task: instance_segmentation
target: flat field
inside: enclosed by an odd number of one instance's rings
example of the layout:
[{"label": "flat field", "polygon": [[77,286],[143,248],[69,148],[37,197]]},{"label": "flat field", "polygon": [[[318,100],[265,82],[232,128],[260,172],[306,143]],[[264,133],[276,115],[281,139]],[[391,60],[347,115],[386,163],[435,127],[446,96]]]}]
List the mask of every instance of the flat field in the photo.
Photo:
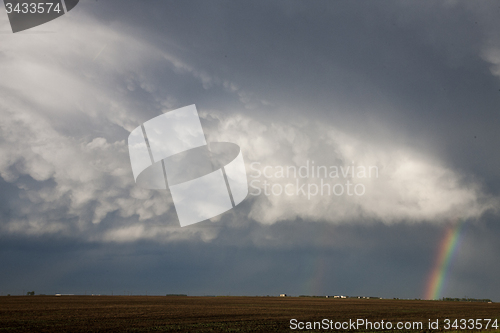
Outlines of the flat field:
[{"label": "flat field", "polygon": [[[330,330],[291,330],[289,321],[294,318],[299,322],[321,322],[324,318],[333,323],[353,321],[360,319],[376,322],[394,323],[418,321],[423,323],[423,329],[413,330],[391,330],[395,332],[438,331],[457,332],[456,329],[444,330],[444,319],[449,318],[453,324],[454,319],[493,319],[492,324],[496,318],[500,326],[500,303],[485,303],[425,301],[345,299],[294,297],[281,298],[277,297],[199,297],[155,296],[12,296],[0,298],[0,331],[17,332],[133,332],[156,331],[181,332],[314,332]],[[439,330],[428,330],[428,320],[434,321],[439,320]],[[353,330],[352,327],[340,331],[367,332],[376,330],[363,327]],[[483,325],[487,322],[480,320]]]}]

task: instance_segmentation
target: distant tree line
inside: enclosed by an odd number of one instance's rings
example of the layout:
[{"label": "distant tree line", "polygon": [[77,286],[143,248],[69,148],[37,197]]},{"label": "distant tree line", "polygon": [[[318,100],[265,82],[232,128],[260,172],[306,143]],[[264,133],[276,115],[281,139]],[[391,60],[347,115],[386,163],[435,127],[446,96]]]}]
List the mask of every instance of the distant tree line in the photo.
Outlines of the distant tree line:
[{"label": "distant tree line", "polygon": [[491,300],[489,299],[484,299],[466,298],[447,298],[443,297],[442,300],[445,301],[453,301],[470,302],[491,302]]}]

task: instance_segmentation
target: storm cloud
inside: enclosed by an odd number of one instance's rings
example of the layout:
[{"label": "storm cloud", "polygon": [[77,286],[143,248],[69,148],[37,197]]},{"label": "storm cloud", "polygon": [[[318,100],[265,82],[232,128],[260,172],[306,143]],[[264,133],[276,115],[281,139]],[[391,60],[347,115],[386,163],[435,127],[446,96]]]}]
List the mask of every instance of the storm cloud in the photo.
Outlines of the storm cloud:
[{"label": "storm cloud", "polygon": [[[107,294],[124,270],[131,274],[117,289],[163,291],[161,281],[135,271],[137,257],[145,258],[140,269],[153,275],[171,274],[167,281],[176,292],[196,294],[241,294],[318,293],[372,294],[389,297],[420,297],[445,227],[458,219],[468,221],[446,292],[451,296],[500,297],[488,270],[497,257],[500,175],[497,128],[500,124],[500,51],[498,6],[494,1],[474,5],[458,1],[430,2],[230,1],[127,1],[84,1],[63,17],[27,31],[11,34],[6,14],[0,16],[0,188],[0,230],[5,254],[2,261],[9,267],[5,292],[35,283],[30,277],[18,282],[26,273],[17,263],[30,262],[29,253],[40,253],[42,262],[60,260],[65,268],[36,287],[53,293],[62,284],[67,292],[87,290],[86,282],[76,279],[82,269],[93,277],[93,288]],[[238,207],[209,221],[181,229],[169,191],[142,190],[134,184],[126,143],[129,132],[154,116],[195,103],[208,141],[235,142],[241,147],[246,165],[251,195]],[[349,182],[363,185],[364,195],[276,195],[271,192],[290,183],[300,185],[321,184],[322,180],[333,184]],[[376,167],[377,177],[361,177],[348,172],[337,177],[279,177],[279,168],[313,165],[329,168]],[[108,275],[96,274],[112,259]],[[68,262],[85,257],[80,268]],[[207,275],[206,280],[185,277],[193,274]],[[271,195],[265,195],[264,181],[268,182]],[[263,175],[266,166],[273,176]]]}]

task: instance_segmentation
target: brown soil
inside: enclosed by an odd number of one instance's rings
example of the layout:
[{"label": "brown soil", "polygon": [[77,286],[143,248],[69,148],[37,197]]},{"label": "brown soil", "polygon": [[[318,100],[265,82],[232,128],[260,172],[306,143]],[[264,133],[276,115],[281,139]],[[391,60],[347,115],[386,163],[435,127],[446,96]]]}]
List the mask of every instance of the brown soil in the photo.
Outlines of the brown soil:
[{"label": "brown soil", "polygon": [[[205,297],[139,296],[29,296],[15,297],[0,297],[0,331],[19,332],[129,332],[134,331],[209,332],[308,332],[308,330],[291,330],[289,321],[293,318],[300,322],[330,320],[336,322],[363,319],[375,322],[422,321],[424,331],[428,331],[428,320],[440,320],[440,331],[444,331],[443,319],[493,319],[492,324],[496,318],[500,326],[500,303],[485,303],[426,301],[346,299],[291,297]],[[343,331],[368,331],[365,329],[352,330],[352,327]]]}]

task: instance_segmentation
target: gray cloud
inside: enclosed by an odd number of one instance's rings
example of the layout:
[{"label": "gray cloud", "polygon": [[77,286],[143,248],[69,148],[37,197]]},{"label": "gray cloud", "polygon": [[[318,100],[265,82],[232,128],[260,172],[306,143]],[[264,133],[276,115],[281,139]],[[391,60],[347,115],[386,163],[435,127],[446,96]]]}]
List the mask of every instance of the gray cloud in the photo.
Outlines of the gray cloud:
[{"label": "gray cloud", "polygon": [[[459,298],[461,290],[487,297],[495,285],[486,268],[496,261],[500,159],[497,147],[500,47],[494,1],[472,6],[465,2],[422,2],[346,3],[290,1],[224,2],[184,1],[180,2],[84,1],[63,18],[19,34],[2,34],[0,46],[0,192],[0,230],[12,255],[1,259],[14,273],[4,273],[9,288],[19,288],[15,277],[27,273],[15,260],[31,262],[29,254],[44,249],[55,238],[59,250],[70,248],[68,256],[44,250],[41,261],[62,260],[62,270],[49,274],[40,288],[54,293],[55,286],[81,289],[111,289],[116,278],[146,257],[143,270],[160,274],[173,271],[171,292],[272,294],[277,288],[288,288],[301,293],[339,293],[354,294],[380,292],[380,296],[420,297],[443,225],[455,218],[469,218],[473,222],[447,290]],[[299,167],[309,161],[328,166],[377,165],[379,178],[358,180],[366,186],[366,196],[354,197],[251,196],[237,208],[207,223],[180,229],[169,194],[136,188],[129,164],[126,139],[130,130],[154,116],[192,103],[197,105],[208,140],[236,142],[242,147],[251,182],[255,173],[250,164]],[[87,257],[82,269],[99,273],[94,286],[70,282],[82,272],[69,261]],[[163,293],[160,280],[136,272],[118,288],[132,289],[136,280],[148,281],[158,293]],[[314,260],[325,263],[324,282],[311,280],[316,268],[308,266]],[[105,266],[124,249],[127,253],[106,271]],[[206,274],[208,282],[196,289],[201,280],[185,275]],[[10,31],[6,17],[0,16],[0,31]],[[273,177],[269,182],[283,185],[293,180]],[[244,282],[244,287],[227,287],[223,286],[232,280]],[[212,267],[197,258],[197,253],[206,253],[204,258]],[[335,264],[345,268],[341,273],[334,269]],[[319,287],[303,287],[315,281]],[[227,278],[217,281],[222,270]],[[483,287],[470,287],[480,280]],[[69,238],[79,245],[67,245]]]}]

